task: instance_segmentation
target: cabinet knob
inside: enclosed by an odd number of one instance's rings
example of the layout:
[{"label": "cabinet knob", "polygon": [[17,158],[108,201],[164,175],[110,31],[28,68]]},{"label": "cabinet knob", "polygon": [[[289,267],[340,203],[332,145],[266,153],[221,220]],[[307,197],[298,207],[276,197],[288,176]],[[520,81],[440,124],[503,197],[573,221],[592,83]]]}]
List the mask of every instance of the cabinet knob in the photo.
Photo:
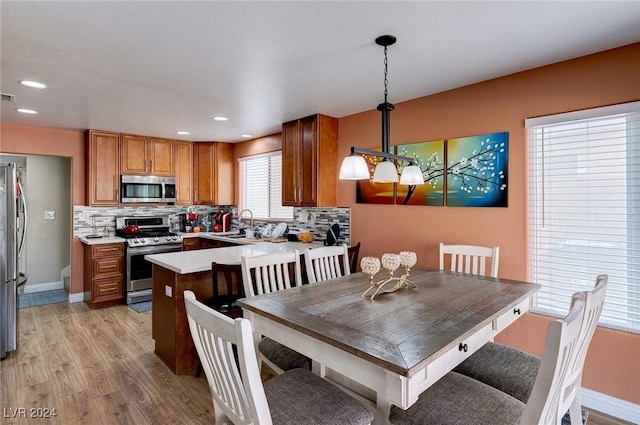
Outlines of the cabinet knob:
[{"label": "cabinet knob", "polygon": [[519,315],[521,314],[521,310],[518,308],[514,308],[513,312],[515,312],[513,313]]},{"label": "cabinet knob", "polygon": [[459,347],[459,351],[462,351],[466,353],[468,350],[468,345],[465,343],[460,343],[458,349]]}]

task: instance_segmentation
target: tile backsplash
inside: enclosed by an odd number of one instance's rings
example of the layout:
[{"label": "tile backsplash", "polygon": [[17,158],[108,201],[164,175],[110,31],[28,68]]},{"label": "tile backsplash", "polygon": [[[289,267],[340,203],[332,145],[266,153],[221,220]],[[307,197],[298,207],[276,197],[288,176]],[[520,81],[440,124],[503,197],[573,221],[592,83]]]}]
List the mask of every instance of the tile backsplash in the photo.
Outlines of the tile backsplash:
[{"label": "tile backsplash", "polygon": [[[183,206],[95,207],[75,205],[73,209],[73,237],[84,237],[91,234],[110,235],[115,234],[115,218],[122,216],[147,216],[168,215],[172,229],[179,228],[180,223],[179,214],[186,213],[187,207]],[[335,208],[294,208],[293,221],[287,223],[289,227],[288,231],[294,233],[308,231],[313,234],[316,240],[324,241],[328,230],[331,225],[337,223],[340,227],[339,243],[350,244],[350,208],[337,207]],[[216,206],[200,206],[191,207],[194,212],[201,216],[213,213],[221,210],[232,214],[232,230],[238,229],[240,225],[237,215],[238,209],[236,205]],[[254,226],[262,227],[267,223],[263,220],[254,219]],[[243,226],[248,226],[249,219],[246,213],[242,220]]]}]

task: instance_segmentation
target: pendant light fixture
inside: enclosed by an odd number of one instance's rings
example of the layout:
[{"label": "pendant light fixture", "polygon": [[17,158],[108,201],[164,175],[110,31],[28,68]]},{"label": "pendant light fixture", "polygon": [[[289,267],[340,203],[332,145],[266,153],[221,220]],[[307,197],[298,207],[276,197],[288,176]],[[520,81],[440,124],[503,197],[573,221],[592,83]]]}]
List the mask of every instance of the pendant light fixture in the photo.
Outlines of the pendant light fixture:
[{"label": "pendant light fixture", "polygon": [[[350,156],[344,159],[340,169],[339,180],[351,180],[370,179],[370,174],[366,161],[359,153],[384,158],[376,165],[373,176],[373,182],[380,183],[397,183],[410,185],[425,184],[421,169],[416,165],[416,161],[412,158],[391,154],[390,149],[390,112],[394,110],[394,105],[388,102],[388,62],[387,53],[388,47],[396,42],[396,37],[391,35],[383,35],[375,39],[376,44],[384,47],[384,102],[378,105],[377,110],[381,111],[382,121],[382,139],[380,152],[368,149],[352,147]],[[410,163],[403,170],[399,181],[396,161],[404,161]]]}]

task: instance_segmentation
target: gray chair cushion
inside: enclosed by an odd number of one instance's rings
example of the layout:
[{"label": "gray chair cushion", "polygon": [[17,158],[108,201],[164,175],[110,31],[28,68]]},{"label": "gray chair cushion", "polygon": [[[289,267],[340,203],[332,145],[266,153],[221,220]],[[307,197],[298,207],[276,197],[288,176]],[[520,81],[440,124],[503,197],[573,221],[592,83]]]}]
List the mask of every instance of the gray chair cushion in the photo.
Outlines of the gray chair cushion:
[{"label": "gray chair cushion", "polygon": [[389,418],[390,422],[394,425],[514,425],[519,424],[525,407],[524,403],[494,388],[461,374],[450,372],[420,395],[416,403],[406,410],[393,406]]},{"label": "gray chair cushion", "polygon": [[268,359],[284,371],[286,371],[297,368],[309,370],[311,369],[311,360],[305,356],[269,338],[263,338],[259,344],[259,351]]},{"label": "gray chair cushion", "polygon": [[526,403],[533,388],[540,364],[540,359],[528,353],[503,345],[490,342],[486,344],[475,353],[457,367],[453,371],[466,375],[502,391]]},{"label": "gray chair cushion", "polygon": [[264,388],[274,425],[311,425],[316,424],[339,425],[361,425],[370,424],[373,420],[373,413],[353,398],[322,378],[306,370],[300,369],[295,369],[286,372],[264,383]]}]

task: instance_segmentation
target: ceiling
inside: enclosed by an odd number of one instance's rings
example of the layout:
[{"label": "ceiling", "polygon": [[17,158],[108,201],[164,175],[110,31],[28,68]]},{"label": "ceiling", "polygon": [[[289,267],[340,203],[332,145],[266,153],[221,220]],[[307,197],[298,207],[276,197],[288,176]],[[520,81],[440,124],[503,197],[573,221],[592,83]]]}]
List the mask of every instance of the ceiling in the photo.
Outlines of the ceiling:
[{"label": "ceiling", "polygon": [[[283,2],[211,2],[9,1],[0,1],[1,51],[1,92],[16,95],[16,103],[2,101],[1,122],[71,129],[96,129],[190,140],[241,141],[241,133],[257,137],[279,132],[281,123],[318,112],[337,118],[372,109],[383,101],[383,48],[373,42],[378,35],[393,34],[399,41],[389,48],[389,101],[395,103],[640,41],[640,1],[436,2],[361,1]],[[42,81],[49,87],[39,90],[20,86],[19,79]],[[37,116],[17,113],[15,108],[37,109]],[[212,120],[217,115],[228,116],[226,123]],[[190,136],[176,136],[178,130],[190,131]]]}]

